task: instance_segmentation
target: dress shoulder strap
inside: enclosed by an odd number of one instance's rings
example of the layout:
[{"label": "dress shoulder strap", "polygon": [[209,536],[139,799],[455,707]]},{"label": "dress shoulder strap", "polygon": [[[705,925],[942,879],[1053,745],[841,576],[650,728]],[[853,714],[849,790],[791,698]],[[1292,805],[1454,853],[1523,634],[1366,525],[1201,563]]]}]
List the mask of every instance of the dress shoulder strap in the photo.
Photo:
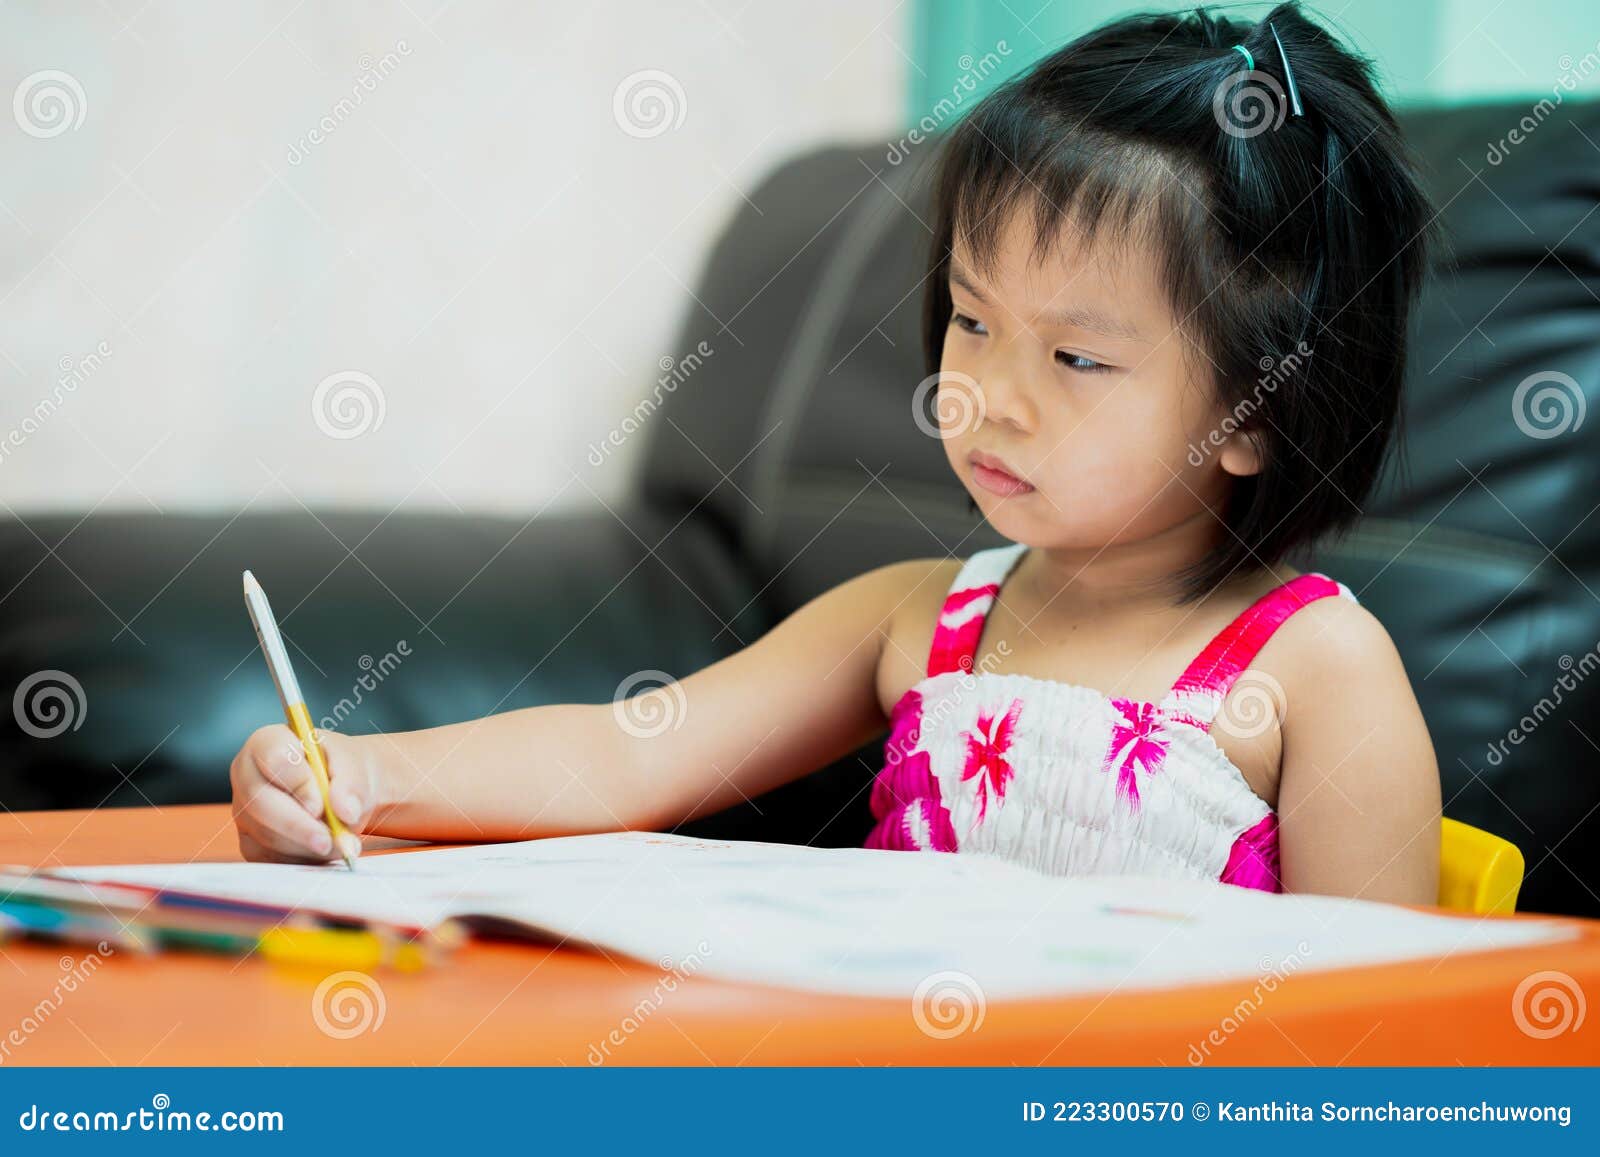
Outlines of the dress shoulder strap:
[{"label": "dress shoulder strap", "polygon": [[1338,596],[1356,600],[1349,587],[1320,573],[1305,573],[1266,593],[1219,632],[1176,681],[1162,705],[1163,713],[1207,731],[1235,682],[1282,623],[1302,607],[1323,597]]},{"label": "dress shoulder strap", "polygon": [[1028,548],[1025,544],[1013,543],[976,552],[963,563],[945,599],[935,627],[926,673],[931,676],[959,670],[970,671],[976,662],[975,654],[987,615],[993,606],[1004,580]]}]

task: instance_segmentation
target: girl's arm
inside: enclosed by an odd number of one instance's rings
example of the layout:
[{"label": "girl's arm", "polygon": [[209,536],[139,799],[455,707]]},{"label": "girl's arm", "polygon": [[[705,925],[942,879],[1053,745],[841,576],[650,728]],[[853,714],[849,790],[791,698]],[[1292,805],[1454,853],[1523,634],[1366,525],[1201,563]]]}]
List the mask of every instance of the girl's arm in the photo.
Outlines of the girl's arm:
[{"label": "girl's arm", "polygon": [[1441,783],[1431,740],[1398,652],[1381,624],[1367,610],[1344,599],[1327,598],[1305,608],[1283,625],[1280,635],[1295,627],[1297,650],[1286,672],[1292,678],[1282,730],[1284,744],[1278,801],[1282,880],[1285,891],[1317,893],[1410,904],[1435,904],[1439,893]]},{"label": "girl's arm", "polygon": [[[746,648],[677,682],[621,704],[539,706],[415,732],[356,737],[324,733],[336,811],[355,832],[438,840],[520,839],[632,828],[657,829],[737,803],[807,774],[856,749],[886,728],[875,687],[879,659],[895,608],[928,572],[926,564],[901,563],[870,572],[815,598]],[[317,861],[333,856],[318,795],[290,730],[278,724],[253,734],[231,766],[235,818],[246,859]]]}]

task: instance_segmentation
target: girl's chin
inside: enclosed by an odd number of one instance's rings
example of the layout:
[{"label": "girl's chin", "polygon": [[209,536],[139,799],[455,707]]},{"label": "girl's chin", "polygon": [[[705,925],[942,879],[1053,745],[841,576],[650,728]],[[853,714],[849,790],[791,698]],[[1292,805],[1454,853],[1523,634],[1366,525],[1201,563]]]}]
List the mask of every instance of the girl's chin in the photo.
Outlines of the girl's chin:
[{"label": "girl's chin", "polygon": [[981,517],[1000,533],[1016,541],[1022,541],[1038,534],[1043,529],[1039,513],[1050,509],[1035,504],[1033,491],[1014,497],[1000,497],[975,485],[969,487],[969,493]]}]

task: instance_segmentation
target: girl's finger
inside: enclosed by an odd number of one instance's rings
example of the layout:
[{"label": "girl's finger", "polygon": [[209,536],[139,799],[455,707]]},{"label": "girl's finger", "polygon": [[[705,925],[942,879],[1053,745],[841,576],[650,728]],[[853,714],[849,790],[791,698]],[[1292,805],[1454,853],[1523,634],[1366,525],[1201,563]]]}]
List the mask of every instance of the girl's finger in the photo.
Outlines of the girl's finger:
[{"label": "girl's finger", "polygon": [[241,832],[249,835],[258,843],[277,854],[309,860],[325,860],[334,854],[332,838],[326,825],[311,817],[288,796],[273,786],[262,786],[247,796],[239,810],[238,822]]},{"label": "girl's finger", "polygon": [[241,856],[247,861],[256,862],[318,864],[325,862],[316,859],[283,855],[262,844],[247,833],[241,830],[238,837]]},{"label": "girl's finger", "polygon": [[324,810],[320,788],[306,758],[305,752],[299,740],[287,726],[268,728],[250,747],[251,756],[261,777],[294,799],[306,815],[320,817]]},{"label": "girl's finger", "polygon": [[336,816],[353,830],[359,830],[371,804],[372,795],[370,777],[364,764],[353,758],[348,749],[336,746],[330,751],[326,746],[331,780],[330,800]]}]

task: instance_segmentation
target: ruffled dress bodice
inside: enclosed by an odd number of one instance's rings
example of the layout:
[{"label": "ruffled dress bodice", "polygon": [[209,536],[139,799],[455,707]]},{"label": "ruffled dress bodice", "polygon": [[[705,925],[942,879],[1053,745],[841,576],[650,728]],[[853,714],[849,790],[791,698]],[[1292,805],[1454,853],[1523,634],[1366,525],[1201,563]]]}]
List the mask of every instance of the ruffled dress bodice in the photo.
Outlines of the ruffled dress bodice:
[{"label": "ruffled dress bodice", "polygon": [[1244,678],[1231,705],[1231,731],[1269,726],[1281,691],[1268,676],[1247,674],[1248,664],[1277,626],[1302,605],[1329,595],[1354,598],[1346,587],[1320,574],[1301,575],[1261,597],[1212,640],[1158,704],[1112,697],[1083,686],[982,669],[975,656],[985,620],[1005,578],[1027,548],[1019,544],[976,553],[966,561],[944,602],[925,677],[905,693],[892,712],[883,768],[874,783],[871,804],[877,823],[866,845],[872,848],[990,853],[1054,875],[1133,874],[1207,879],[1278,892],[1277,814],[1252,789],[1209,732],[1226,695]]}]

